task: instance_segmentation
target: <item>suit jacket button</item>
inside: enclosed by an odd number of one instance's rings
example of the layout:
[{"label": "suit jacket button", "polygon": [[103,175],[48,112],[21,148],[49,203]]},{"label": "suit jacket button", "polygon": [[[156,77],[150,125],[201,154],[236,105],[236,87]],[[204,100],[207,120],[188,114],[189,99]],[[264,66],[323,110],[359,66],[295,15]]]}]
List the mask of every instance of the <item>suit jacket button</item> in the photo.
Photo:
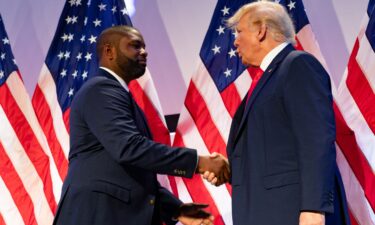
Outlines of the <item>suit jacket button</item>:
[{"label": "suit jacket button", "polygon": [[153,199],[152,198],[149,202],[150,205],[154,205],[155,204],[155,200]]}]

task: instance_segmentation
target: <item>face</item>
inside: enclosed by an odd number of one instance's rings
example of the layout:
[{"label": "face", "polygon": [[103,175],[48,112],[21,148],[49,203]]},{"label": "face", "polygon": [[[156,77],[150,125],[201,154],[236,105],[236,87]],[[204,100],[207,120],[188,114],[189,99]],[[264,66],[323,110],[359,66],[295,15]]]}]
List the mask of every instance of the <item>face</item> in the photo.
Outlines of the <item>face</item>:
[{"label": "face", "polygon": [[127,80],[131,80],[136,79],[142,76],[145,72],[147,61],[147,53],[145,49],[145,44],[142,36],[139,32],[135,31],[130,32],[128,36],[125,36],[120,39],[117,54],[117,56],[115,60],[117,65],[125,76],[126,76]]},{"label": "face", "polygon": [[239,22],[236,27],[237,35],[234,44],[237,48],[238,55],[239,55],[241,59],[243,64],[247,66],[259,66],[261,61],[261,60],[258,59],[257,55],[260,50],[260,44],[258,36],[258,29],[255,27],[251,27],[249,24],[248,15],[244,15],[239,21]]}]

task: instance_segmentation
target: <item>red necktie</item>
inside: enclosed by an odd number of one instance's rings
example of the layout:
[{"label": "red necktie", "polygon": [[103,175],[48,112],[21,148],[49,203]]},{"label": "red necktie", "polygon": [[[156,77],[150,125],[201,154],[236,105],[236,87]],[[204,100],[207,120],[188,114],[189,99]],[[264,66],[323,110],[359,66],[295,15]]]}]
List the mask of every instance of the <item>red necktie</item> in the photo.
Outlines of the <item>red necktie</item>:
[{"label": "red necktie", "polygon": [[251,67],[249,70],[250,74],[251,74],[253,79],[250,87],[248,93],[246,103],[247,104],[249,100],[251,95],[257,84],[263,74],[263,72],[261,68],[259,67]]}]

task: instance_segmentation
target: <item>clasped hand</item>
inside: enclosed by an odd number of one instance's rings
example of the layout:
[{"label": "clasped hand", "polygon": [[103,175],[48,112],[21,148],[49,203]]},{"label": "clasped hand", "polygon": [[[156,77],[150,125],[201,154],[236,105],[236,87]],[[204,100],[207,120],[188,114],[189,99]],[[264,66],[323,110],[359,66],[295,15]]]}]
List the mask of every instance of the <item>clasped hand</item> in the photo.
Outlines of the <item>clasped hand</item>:
[{"label": "clasped hand", "polygon": [[203,174],[203,178],[210,182],[212,184],[216,186],[220,186],[220,185],[229,181],[230,175],[230,169],[228,160],[222,155],[218,153],[214,152],[209,156],[201,156],[199,157],[198,168],[197,167],[199,174]]}]

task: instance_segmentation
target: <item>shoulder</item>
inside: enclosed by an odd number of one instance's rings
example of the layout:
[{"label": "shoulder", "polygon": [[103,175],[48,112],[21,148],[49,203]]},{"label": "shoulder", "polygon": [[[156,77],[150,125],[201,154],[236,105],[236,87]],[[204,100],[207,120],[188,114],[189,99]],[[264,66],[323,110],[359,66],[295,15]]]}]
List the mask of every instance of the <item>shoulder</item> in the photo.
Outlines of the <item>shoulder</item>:
[{"label": "shoulder", "polygon": [[291,64],[297,63],[300,62],[305,62],[318,63],[320,64],[316,58],[311,54],[307,52],[303,51],[295,50],[296,51],[291,51],[286,57],[284,61],[285,62]]},{"label": "shoulder", "polygon": [[95,76],[87,81],[81,88],[77,93],[74,99],[72,104],[88,104],[92,102],[98,104],[106,102],[115,100],[126,100],[130,98],[129,94],[121,85],[118,81],[109,78],[104,76]]},{"label": "shoulder", "polygon": [[330,80],[329,75],[321,63],[311,54],[304,51],[293,51],[285,57],[283,64],[288,82],[297,81],[300,83],[304,82],[308,85],[310,85],[314,82],[324,83],[326,85],[330,86]]}]

